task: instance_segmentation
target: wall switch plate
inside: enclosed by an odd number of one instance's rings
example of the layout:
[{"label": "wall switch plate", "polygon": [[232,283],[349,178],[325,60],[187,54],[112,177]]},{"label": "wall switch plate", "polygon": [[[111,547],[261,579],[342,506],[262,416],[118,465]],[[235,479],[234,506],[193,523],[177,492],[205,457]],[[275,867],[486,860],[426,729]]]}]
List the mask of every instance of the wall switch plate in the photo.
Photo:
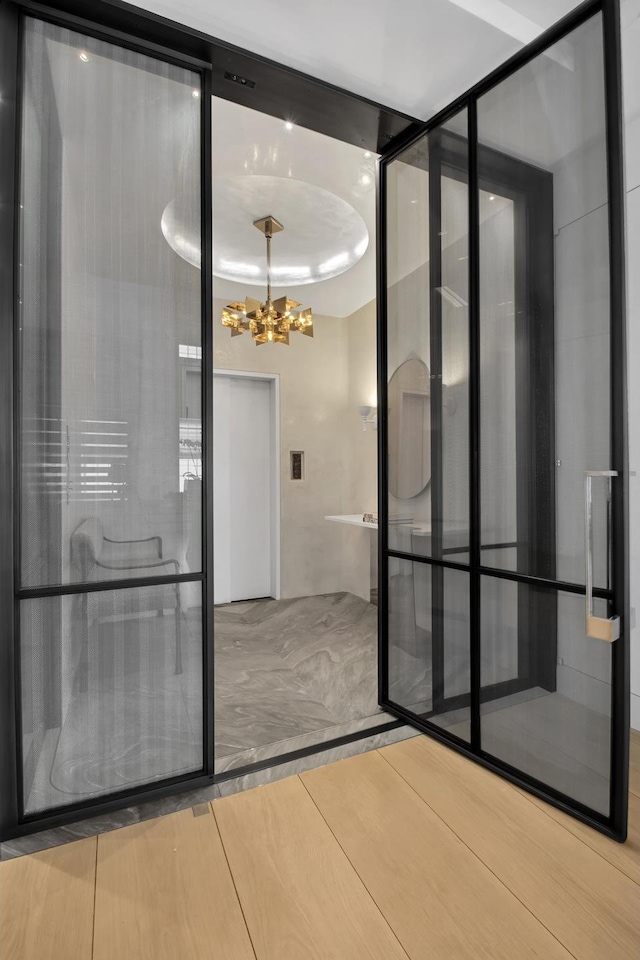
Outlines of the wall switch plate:
[{"label": "wall switch plate", "polygon": [[290,451],[290,480],[304,480],[304,451]]}]

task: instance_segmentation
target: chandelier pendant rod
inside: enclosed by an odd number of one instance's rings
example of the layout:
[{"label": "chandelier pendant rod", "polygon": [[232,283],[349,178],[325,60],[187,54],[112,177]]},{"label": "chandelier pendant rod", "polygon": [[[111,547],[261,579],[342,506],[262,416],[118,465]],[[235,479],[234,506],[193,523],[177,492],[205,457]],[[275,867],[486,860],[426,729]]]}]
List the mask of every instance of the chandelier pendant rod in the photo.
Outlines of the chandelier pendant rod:
[{"label": "chandelier pendant rod", "polygon": [[265,233],[267,248],[267,303],[271,303],[271,231],[269,228]]}]

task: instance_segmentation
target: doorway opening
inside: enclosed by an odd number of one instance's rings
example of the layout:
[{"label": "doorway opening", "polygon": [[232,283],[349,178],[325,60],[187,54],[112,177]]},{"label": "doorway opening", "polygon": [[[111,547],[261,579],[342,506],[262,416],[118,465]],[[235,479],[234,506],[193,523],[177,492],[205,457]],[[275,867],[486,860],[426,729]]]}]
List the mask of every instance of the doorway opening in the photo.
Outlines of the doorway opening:
[{"label": "doorway opening", "polygon": [[[215,97],[212,101],[214,360],[213,389],[215,766],[219,774],[389,723],[393,719],[378,707],[376,339],[375,254],[375,153]],[[249,328],[240,334],[220,322],[225,310],[234,318],[245,301],[264,302],[270,280],[274,303],[283,296],[313,313],[313,338],[292,330],[287,343],[258,343]],[[270,215],[280,228],[271,241],[269,277],[259,225]]]},{"label": "doorway opening", "polygon": [[214,457],[214,602],[216,606],[242,601],[270,598],[280,600],[280,432],[279,375],[214,370],[213,413]]}]

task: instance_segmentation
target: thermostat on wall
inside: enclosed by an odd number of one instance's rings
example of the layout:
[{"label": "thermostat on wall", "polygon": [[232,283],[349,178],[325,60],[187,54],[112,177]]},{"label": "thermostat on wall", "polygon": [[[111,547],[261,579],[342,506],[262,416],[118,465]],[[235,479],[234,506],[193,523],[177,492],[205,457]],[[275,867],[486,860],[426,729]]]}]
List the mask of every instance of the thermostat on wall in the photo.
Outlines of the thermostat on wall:
[{"label": "thermostat on wall", "polygon": [[304,480],[304,452],[300,451],[290,451],[290,480]]}]

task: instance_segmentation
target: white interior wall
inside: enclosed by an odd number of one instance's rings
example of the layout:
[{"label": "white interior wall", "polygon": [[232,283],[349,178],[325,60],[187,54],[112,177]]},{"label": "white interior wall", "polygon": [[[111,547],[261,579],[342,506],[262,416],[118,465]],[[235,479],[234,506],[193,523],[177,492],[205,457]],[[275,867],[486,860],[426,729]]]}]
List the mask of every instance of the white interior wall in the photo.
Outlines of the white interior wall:
[{"label": "white interior wall", "polygon": [[638,622],[640,607],[640,378],[637,373],[640,362],[640,254],[640,59],[637,54],[640,47],[640,0],[622,0],[621,9],[624,118],[626,193],[628,373],[630,497],[630,555],[631,631],[631,726],[640,730],[640,626]]},{"label": "white interior wall", "polygon": [[[359,406],[377,407],[377,358],[376,301],[372,300],[346,319],[348,355],[348,408],[346,420],[350,465],[348,495],[349,513],[377,512],[377,428],[369,423],[364,431],[358,411]],[[378,534],[374,530],[351,528],[344,544],[345,582],[349,584],[348,589],[357,595],[369,598],[371,586],[377,588],[377,558]]]},{"label": "white interior wall", "polygon": [[[371,546],[375,558],[376,532],[327,521],[325,515],[353,514],[377,510],[377,433],[370,425],[364,433],[357,406],[376,403],[376,308],[372,300],[349,318],[314,316],[314,339],[293,335],[289,347],[274,345],[257,347],[249,335],[233,338],[216,323],[225,301],[216,300],[214,307],[214,368],[278,374],[280,378],[281,546],[281,591],[284,598],[348,591],[369,600],[371,584]],[[291,450],[305,451],[304,480],[291,481],[289,456]]]}]

